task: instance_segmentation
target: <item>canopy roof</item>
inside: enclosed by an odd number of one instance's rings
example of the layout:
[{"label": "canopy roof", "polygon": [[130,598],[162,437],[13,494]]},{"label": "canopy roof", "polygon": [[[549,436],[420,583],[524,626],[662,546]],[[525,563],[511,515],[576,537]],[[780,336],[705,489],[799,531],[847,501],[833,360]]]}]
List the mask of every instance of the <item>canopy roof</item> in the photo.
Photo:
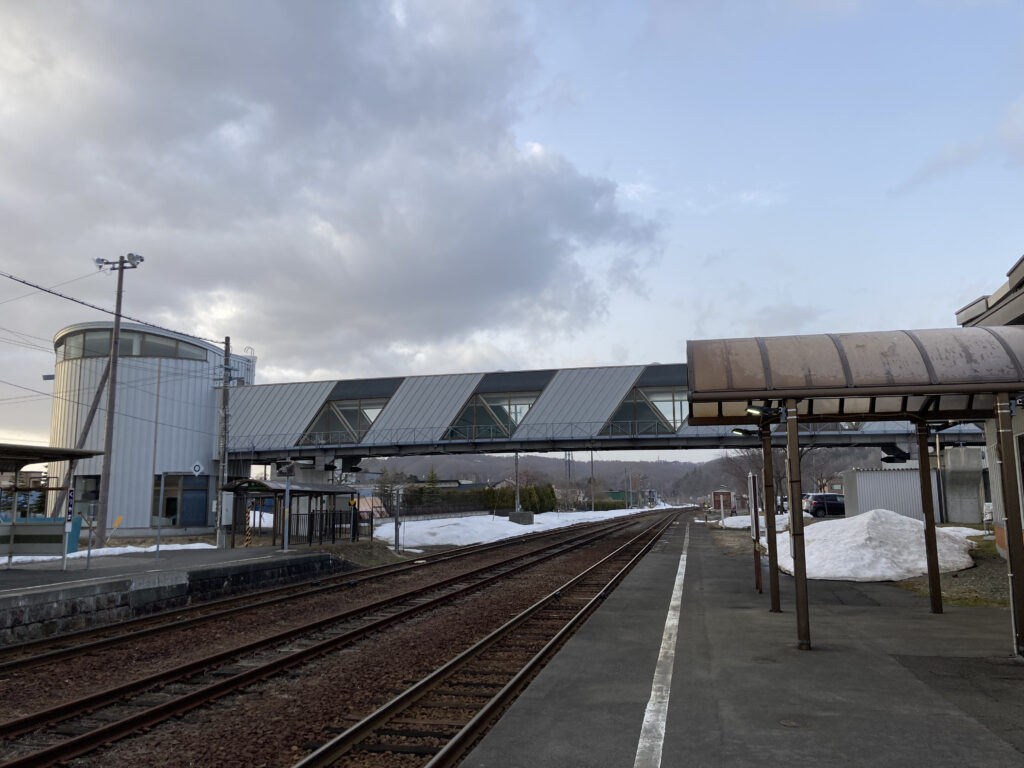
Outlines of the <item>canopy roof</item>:
[{"label": "canopy roof", "polygon": [[1024,327],[1003,326],[944,329],[688,341],[690,424],[720,424],[757,423],[757,417],[745,414],[747,405],[777,406],[786,398],[799,399],[798,414],[801,421],[851,421],[915,419],[978,420],[992,417],[996,392],[1024,391]]},{"label": "canopy roof", "polygon": [[0,444],[0,471],[13,472],[19,471],[25,466],[38,463],[54,462],[87,459],[98,455],[102,455],[102,451],[56,447],[12,444]]},{"label": "canopy roof", "polygon": [[243,492],[251,495],[283,493],[287,490],[293,495],[354,495],[358,493],[354,487],[347,485],[326,484],[318,483],[291,483],[290,487],[283,481],[260,480],[254,479],[243,479],[226,484],[223,489],[230,492]]}]

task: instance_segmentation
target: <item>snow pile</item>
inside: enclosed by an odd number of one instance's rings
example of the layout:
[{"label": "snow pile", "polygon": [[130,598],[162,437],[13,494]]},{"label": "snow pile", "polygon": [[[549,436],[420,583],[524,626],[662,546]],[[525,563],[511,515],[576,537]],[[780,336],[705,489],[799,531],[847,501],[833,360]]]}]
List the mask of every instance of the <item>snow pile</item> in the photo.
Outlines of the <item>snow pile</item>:
[{"label": "snow pile", "polygon": [[[884,509],[876,509],[850,518],[822,521],[805,527],[805,551],[807,578],[858,581],[889,581],[909,578],[927,573],[927,567],[924,537],[924,523]],[[979,531],[968,528],[936,528],[937,546],[940,572],[956,571],[974,566],[969,551],[974,545],[966,537],[980,535]],[[793,572],[789,533],[777,536],[779,568],[788,573]]]},{"label": "snow pile", "polygon": [[[127,554],[150,553],[157,551],[156,545],[145,547],[130,546],[112,547],[98,547],[94,544],[91,554],[92,558]],[[25,563],[61,560],[61,555],[15,555],[12,563]],[[160,551],[191,549],[216,549],[214,545],[203,543],[192,543],[188,544],[161,544]],[[83,544],[80,550],[66,555],[69,560],[88,558],[89,552],[87,546]]]},{"label": "snow pile", "polygon": [[[750,526],[750,518],[748,514],[742,516],[728,517],[723,521],[711,521],[714,522],[719,522],[719,527],[728,529],[741,530],[749,530]],[[788,530],[789,522],[789,514],[780,514],[775,516],[776,531],[783,531]],[[761,520],[759,524],[762,533],[765,529],[765,525],[764,516],[760,515]],[[815,519],[810,514],[802,513],[805,520]]]},{"label": "snow pile", "polygon": [[[535,515],[533,525],[526,525],[510,522],[507,517],[485,515],[456,518],[401,521],[400,539],[403,547],[416,547],[436,545],[457,546],[491,542],[540,531],[573,525],[579,523],[604,520],[645,511],[638,509],[621,509],[601,512],[549,512]],[[374,532],[374,539],[394,545],[394,520],[378,520]]]}]

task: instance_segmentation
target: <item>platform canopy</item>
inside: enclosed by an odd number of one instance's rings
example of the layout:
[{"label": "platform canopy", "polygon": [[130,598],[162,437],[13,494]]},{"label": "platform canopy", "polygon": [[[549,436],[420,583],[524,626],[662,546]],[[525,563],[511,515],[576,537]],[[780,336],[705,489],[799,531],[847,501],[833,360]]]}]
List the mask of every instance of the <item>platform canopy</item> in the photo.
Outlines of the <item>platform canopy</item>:
[{"label": "platform canopy", "polygon": [[313,483],[288,483],[281,481],[250,479],[244,479],[229,483],[223,486],[223,490],[230,492],[251,495],[267,495],[282,494],[286,491],[295,496],[326,495],[358,495],[358,490],[348,485]]},{"label": "platform canopy", "polygon": [[687,350],[689,377],[690,423],[696,425],[758,423],[760,417],[746,413],[748,406],[779,407],[786,398],[797,399],[799,421],[944,420],[982,420],[992,417],[996,393],[1013,393],[1024,390],[1024,327],[1002,326],[923,330],[763,337],[688,341]]},{"label": "platform canopy", "polygon": [[17,472],[27,465],[52,462],[80,460],[102,455],[103,451],[15,444],[0,444],[0,471],[7,472]]}]

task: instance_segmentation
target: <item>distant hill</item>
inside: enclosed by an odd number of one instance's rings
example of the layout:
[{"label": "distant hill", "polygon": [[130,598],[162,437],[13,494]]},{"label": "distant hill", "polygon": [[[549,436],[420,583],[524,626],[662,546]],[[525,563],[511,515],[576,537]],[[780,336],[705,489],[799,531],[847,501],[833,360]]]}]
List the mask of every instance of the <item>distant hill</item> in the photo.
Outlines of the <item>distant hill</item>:
[{"label": "distant hill", "polygon": [[[704,462],[670,461],[618,461],[594,459],[594,474],[597,493],[618,492],[627,487],[637,490],[653,489],[662,499],[674,503],[695,501],[715,489],[724,487],[741,492],[745,490],[747,472],[760,472],[760,451],[723,451],[720,458]],[[400,472],[422,479],[433,468],[440,479],[492,484],[514,477],[514,457],[510,455],[460,454],[454,455],[418,456],[364,459],[358,481],[373,484],[375,475],[385,468],[390,472]],[[557,488],[568,487],[586,488],[591,473],[588,453],[578,451],[570,464],[561,458],[528,454],[519,454],[520,481],[523,485],[549,483]],[[804,488],[817,491],[816,484],[828,478],[837,479],[840,472],[855,467],[880,467],[881,452],[876,448],[835,448],[827,450],[818,449],[805,454],[802,463]],[[777,482],[785,475],[785,465],[781,452],[775,458]]]}]

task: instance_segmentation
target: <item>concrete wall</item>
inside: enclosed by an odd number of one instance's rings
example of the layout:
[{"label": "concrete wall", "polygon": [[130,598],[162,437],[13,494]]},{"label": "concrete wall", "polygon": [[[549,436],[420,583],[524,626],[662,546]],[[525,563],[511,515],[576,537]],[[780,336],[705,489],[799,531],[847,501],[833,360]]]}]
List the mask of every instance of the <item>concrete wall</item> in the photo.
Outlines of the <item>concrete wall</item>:
[{"label": "concrete wall", "polygon": [[0,645],[8,645],[123,621],[142,615],[168,610],[201,601],[261,588],[267,588],[316,577],[347,569],[346,563],[325,553],[311,553],[281,561],[238,563],[200,568],[190,571],[169,571],[137,574],[129,577],[74,586],[27,589],[21,594],[0,598]]}]

